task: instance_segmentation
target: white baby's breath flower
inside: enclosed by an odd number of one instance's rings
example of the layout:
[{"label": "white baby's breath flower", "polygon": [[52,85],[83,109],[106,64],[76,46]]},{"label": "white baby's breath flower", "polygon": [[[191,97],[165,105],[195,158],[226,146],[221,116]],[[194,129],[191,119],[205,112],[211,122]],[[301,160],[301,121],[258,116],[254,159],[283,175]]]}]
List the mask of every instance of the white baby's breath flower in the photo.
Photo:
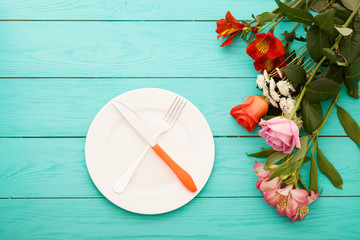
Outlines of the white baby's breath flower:
[{"label": "white baby's breath flower", "polygon": [[292,111],[288,108],[285,108],[283,111],[283,113],[285,117],[289,117]]},{"label": "white baby's breath flower", "polygon": [[276,70],[278,74],[280,77],[281,79],[283,76],[281,70],[277,67],[276,66]]},{"label": "white baby's breath flower", "polygon": [[289,83],[283,80],[282,80],[278,82],[277,81],[277,86],[280,92],[283,96],[288,96],[290,95],[289,88]]},{"label": "white baby's breath flower", "polygon": [[274,90],[270,92],[271,97],[277,102],[281,101],[280,100],[280,97],[278,93]]},{"label": "white baby's breath flower", "polygon": [[268,99],[272,106],[276,107],[277,109],[278,107],[278,105],[276,101],[273,100],[275,99],[272,99],[271,97],[269,98]]},{"label": "white baby's breath flower", "polygon": [[270,78],[266,70],[265,69],[263,74],[267,83],[268,82],[270,81]]},{"label": "white baby's breath flower", "polygon": [[263,88],[262,91],[263,89],[263,94],[266,98],[270,98],[269,91],[267,84],[264,84]]},{"label": "white baby's breath flower", "polygon": [[290,98],[288,98],[287,101],[287,108],[291,110],[292,111],[295,106],[296,102],[294,99]]},{"label": "white baby's breath flower", "polygon": [[296,91],[292,84],[289,84],[289,87],[292,92],[295,92]]},{"label": "white baby's breath flower", "polygon": [[260,74],[257,76],[257,78],[256,82],[259,88],[262,89],[263,89],[263,88],[265,84],[265,80],[264,75]]},{"label": "white baby's breath flower", "polygon": [[276,83],[275,82],[273,78],[272,79],[271,77],[269,86],[270,92],[271,92],[275,90]]},{"label": "white baby's breath flower", "polygon": [[283,97],[281,97],[279,103],[281,109],[284,110],[287,106],[287,99]]}]

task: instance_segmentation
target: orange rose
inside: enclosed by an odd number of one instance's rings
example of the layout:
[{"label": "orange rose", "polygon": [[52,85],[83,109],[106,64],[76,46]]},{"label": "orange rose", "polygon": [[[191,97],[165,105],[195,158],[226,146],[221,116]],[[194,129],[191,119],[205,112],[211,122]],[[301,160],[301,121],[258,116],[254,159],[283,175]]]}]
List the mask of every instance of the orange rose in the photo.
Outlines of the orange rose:
[{"label": "orange rose", "polygon": [[251,132],[259,122],[260,118],[266,114],[268,110],[268,105],[266,101],[261,97],[253,95],[252,94],[245,102],[245,103],[238,105],[232,109],[230,113],[237,121],[241,126],[245,127],[247,131]]}]

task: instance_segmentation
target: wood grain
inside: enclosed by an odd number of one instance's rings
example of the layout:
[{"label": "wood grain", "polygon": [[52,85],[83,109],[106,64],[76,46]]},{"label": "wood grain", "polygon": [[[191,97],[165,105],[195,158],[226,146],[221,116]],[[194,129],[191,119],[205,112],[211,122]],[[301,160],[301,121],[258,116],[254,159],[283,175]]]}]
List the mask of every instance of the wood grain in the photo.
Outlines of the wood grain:
[{"label": "wood grain", "polygon": [[[215,136],[257,136],[259,127],[250,134],[232,118],[229,113],[232,107],[244,102],[243,98],[248,95],[262,93],[255,86],[255,78],[151,78],[131,79],[115,78],[113,79],[0,79],[0,136],[85,136],[93,118],[103,105],[121,93],[138,88],[148,87],[163,88],[178,93],[193,102],[200,110],[208,121]],[[335,109],[320,135],[345,136],[345,131],[341,128]],[[344,90],[338,104],[348,110],[354,119],[360,122],[360,113],[357,100],[349,98]],[[324,105],[324,113],[329,105],[328,101]]]},{"label": "wood grain", "polygon": [[[1,34],[0,39],[0,45],[5,47],[0,48],[0,77],[254,77],[258,74],[254,69],[251,58],[246,53],[245,42],[237,37],[231,46],[224,48],[219,47],[223,40],[216,40],[216,23],[212,22],[91,22],[4,21],[0,23]],[[277,26],[276,35],[292,28],[295,23],[288,23]],[[299,34],[306,35],[301,27]]]},{"label": "wood grain", "polygon": [[159,0],[155,1],[151,0],[133,0],[129,1],[125,0],[80,0],[59,0],[55,1],[51,0],[34,0],[30,1],[22,0],[0,0],[0,19],[9,20],[73,20],[217,20],[224,17],[225,13],[230,10],[238,19],[251,19],[251,13],[258,14],[264,11],[272,11],[276,6],[275,1],[263,0],[252,1],[250,0],[244,0],[240,2],[236,0],[225,0],[221,1],[213,0],[203,0],[193,1],[189,0],[175,1]]},{"label": "wood grain", "polygon": [[319,239],[357,239],[360,234],[359,222],[360,216],[360,198],[349,197],[351,198],[333,197],[335,198],[320,198],[310,206],[310,212],[303,222],[290,223],[287,217],[278,215],[273,207],[267,205],[263,199],[256,198],[214,199],[195,199],[187,205],[174,212],[162,215],[146,216],[129,213],[117,207],[104,199],[75,199],[53,200],[44,199],[30,200],[0,200],[0,236],[2,240],[29,239],[138,239],[289,239],[289,235],[294,238]]},{"label": "wood grain", "polygon": [[[0,197],[8,198],[59,197],[102,197],[93,184],[88,174],[84,157],[84,149],[85,139],[67,138],[56,138],[6,139],[2,138],[0,142],[0,155],[3,159],[0,163]],[[246,157],[246,152],[254,152],[259,150],[261,145],[266,146],[265,140],[258,138],[215,138],[216,151],[215,164],[209,181],[198,197],[233,197],[262,196],[255,186],[257,179],[253,172],[254,158]],[[331,183],[323,174],[319,173],[319,179],[320,191],[323,187],[323,196],[360,196],[359,184],[360,166],[359,158],[360,149],[347,138],[319,138],[319,144],[329,161],[333,163],[343,178],[344,182],[344,190],[335,189]],[[309,166],[305,165],[302,173],[304,181],[308,181]],[[264,161],[263,158],[257,161]]]}]

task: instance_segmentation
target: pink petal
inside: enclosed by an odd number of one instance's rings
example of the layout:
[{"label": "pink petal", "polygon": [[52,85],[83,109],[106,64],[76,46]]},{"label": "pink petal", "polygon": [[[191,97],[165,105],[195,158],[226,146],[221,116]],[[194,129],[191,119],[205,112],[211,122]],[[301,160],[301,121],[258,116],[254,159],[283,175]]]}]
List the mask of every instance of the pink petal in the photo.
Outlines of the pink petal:
[{"label": "pink petal", "polygon": [[302,189],[294,189],[290,191],[291,198],[295,200],[298,203],[302,205],[308,205],[308,192],[306,190]]},{"label": "pink petal", "polygon": [[277,192],[278,193],[284,196],[288,196],[290,191],[291,189],[292,191],[293,185],[287,185],[286,187],[282,189],[278,189]]},{"label": "pink petal", "polygon": [[263,193],[271,189],[277,189],[279,186],[281,182],[279,177],[277,177],[269,181],[264,180],[262,183],[261,183],[259,188]]},{"label": "pink petal", "polygon": [[316,193],[316,195],[312,190],[311,192],[311,196],[308,197],[309,204],[311,204],[313,202],[319,197],[320,193]]},{"label": "pink petal", "polygon": [[264,200],[267,201],[268,204],[274,206],[280,201],[280,198],[281,194],[280,196],[277,192],[276,194],[277,189],[271,189],[267,191],[266,191],[264,196]]}]

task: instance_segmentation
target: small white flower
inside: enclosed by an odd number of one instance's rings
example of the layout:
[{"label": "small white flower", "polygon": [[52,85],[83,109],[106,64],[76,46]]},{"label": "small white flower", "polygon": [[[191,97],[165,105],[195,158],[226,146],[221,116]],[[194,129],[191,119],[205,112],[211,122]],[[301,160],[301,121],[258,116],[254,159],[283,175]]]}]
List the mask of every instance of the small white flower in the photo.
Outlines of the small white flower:
[{"label": "small white flower", "polygon": [[292,92],[295,92],[296,91],[292,84],[289,84],[289,87]]},{"label": "small white flower", "polygon": [[287,99],[283,97],[281,97],[279,103],[281,109],[284,110],[287,106]]},{"label": "small white flower", "polygon": [[271,97],[267,99],[270,101],[271,105],[272,105],[277,108],[278,108],[278,104],[273,100],[275,99],[272,99]]},{"label": "small white flower", "polygon": [[261,74],[257,76],[257,78],[256,82],[259,88],[262,89],[263,89],[263,88],[265,84],[265,80],[264,75]]},{"label": "small white flower", "polygon": [[285,108],[287,109],[284,109],[283,113],[285,117],[289,117],[292,111],[293,110],[288,109],[290,108]]},{"label": "small white flower", "polygon": [[270,86],[269,84],[270,92],[271,92],[275,90],[276,83],[275,82],[273,78],[271,78],[270,81]]},{"label": "small white flower", "polygon": [[281,101],[280,100],[280,97],[278,93],[274,90],[270,92],[271,97],[277,102]]},{"label": "small white flower", "polygon": [[288,96],[290,95],[289,88],[289,83],[283,80],[279,81],[279,83],[278,81],[277,86],[280,92],[283,96]]},{"label": "small white flower", "polygon": [[265,69],[263,74],[264,76],[266,81],[268,82],[270,79],[268,74],[266,70]]},{"label": "small white flower", "polygon": [[266,98],[270,98],[268,86],[265,84],[264,83],[263,90],[263,94]]},{"label": "small white flower", "polygon": [[283,76],[281,70],[277,67],[276,66],[276,70],[278,74],[280,77],[281,79]]},{"label": "small white flower", "polygon": [[294,99],[290,98],[288,98],[287,101],[287,108],[291,110],[292,111],[295,106],[296,102]]}]

